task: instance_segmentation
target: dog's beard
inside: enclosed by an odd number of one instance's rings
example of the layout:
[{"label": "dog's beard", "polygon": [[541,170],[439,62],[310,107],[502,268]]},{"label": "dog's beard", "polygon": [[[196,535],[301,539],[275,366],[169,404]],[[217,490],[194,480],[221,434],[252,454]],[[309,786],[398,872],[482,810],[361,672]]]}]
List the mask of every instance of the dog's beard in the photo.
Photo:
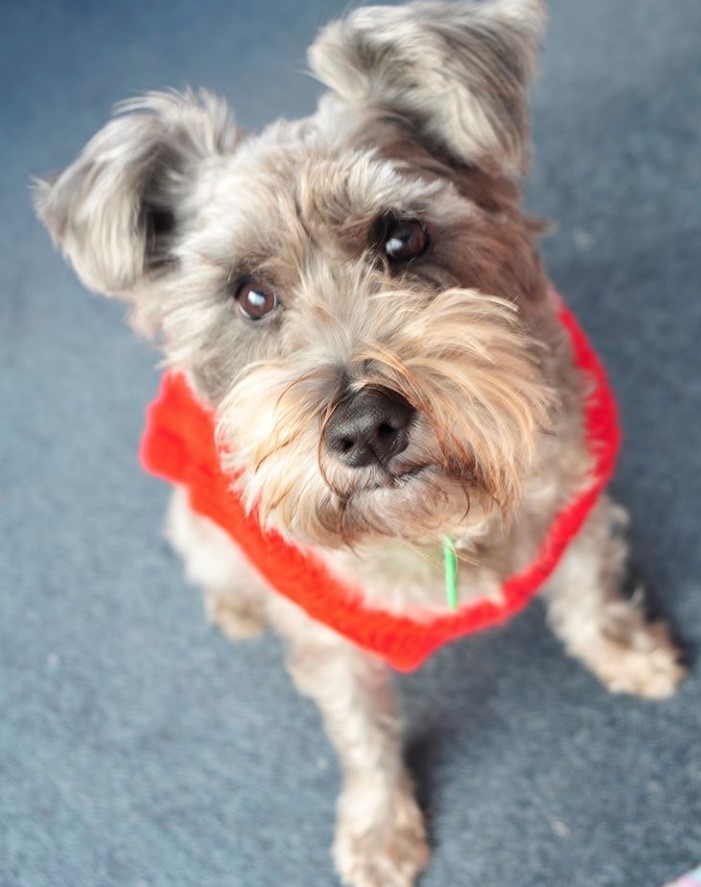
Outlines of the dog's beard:
[{"label": "dog's beard", "polygon": [[[352,545],[372,534],[420,541],[466,530],[495,512],[507,517],[517,508],[523,484],[532,467],[538,436],[547,426],[552,395],[540,376],[537,345],[526,335],[511,304],[473,290],[448,289],[417,310],[416,293],[376,293],[371,322],[349,325],[323,312],[323,321],[307,332],[309,346],[297,348],[290,359],[251,365],[237,380],[218,410],[218,436],[223,466],[234,477],[248,508],[257,512],[263,525],[297,541],[332,547]],[[339,401],[342,384],[354,390],[378,386],[398,393],[417,411],[406,449],[386,466],[346,467],[325,450],[323,431]]]}]

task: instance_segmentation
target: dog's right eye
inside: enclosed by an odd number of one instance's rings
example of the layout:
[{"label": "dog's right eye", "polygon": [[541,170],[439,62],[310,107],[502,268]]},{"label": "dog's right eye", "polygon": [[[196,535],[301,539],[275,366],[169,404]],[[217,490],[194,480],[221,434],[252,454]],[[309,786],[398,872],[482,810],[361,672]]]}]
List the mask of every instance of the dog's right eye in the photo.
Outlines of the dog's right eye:
[{"label": "dog's right eye", "polygon": [[405,219],[389,218],[382,221],[379,240],[383,251],[387,258],[396,265],[405,264],[425,253],[429,245],[429,235],[426,227],[419,219],[413,218]]},{"label": "dog's right eye", "polygon": [[235,292],[234,297],[239,313],[247,319],[257,321],[270,313],[278,306],[278,298],[274,289],[266,282],[254,277],[247,277],[240,282]]}]

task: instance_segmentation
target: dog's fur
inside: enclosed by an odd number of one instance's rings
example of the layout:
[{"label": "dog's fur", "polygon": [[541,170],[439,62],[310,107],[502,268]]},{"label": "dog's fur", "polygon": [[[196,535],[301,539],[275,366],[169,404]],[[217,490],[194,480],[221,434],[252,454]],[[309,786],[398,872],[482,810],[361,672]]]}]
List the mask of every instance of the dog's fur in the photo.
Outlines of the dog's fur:
[{"label": "dog's fur", "polygon": [[[521,213],[519,179],[528,165],[528,115],[525,96],[545,15],[538,0],[494,0],[480,5],[424,0],[405,7],[365,8],[325,28],[310,50],[311,68],[329,88],[314,116],[297,122],[278,121],[256,137],[240,131],[223,101],[206,94],[152,94],[125,104],[68,169],[36,190],[38,212],[88,288],[129,299],[135,329],[159,340],[169,365],[186,372],[199,396],[215,409],[226,469],[235,469],[241,491],[264,525],[316,551],[337,574],[364,588],[368,604],[421,619],[446,610],[438,545],[446,534],[456,537],[461,555],[459,601],[498,594],[504,579],[530,561],[558,509],[587,483],[588,460],[582,425],[583,387],[535,248],[539,226]],[[224,531],[191,510],[182,491],[175,491],[168,520],[169,537],[184,559],[189,577],[204,588],[208,616],[235,638],[270,624],[289,641],[290,671],[299,688],[318,702],[344,774],[334,851],[341,878],[355,887],[408,887],[428,858],[423,825],[402,760],[397,716],[388,668],[265,587]],[[638,598],[619,595],[625,554],[623,510],[603,497],[544,591],[552,626],[564,644],[612,690],[659,698],[671,694],[684,671],[664,625],[646,623]],[[389,392],[412,410],[406,447],[385,460],[350,467],[328,442],[335,415],[363,392]],[[425,253],[401,264],[388,257],[388,229],[418,219],[430,243]],[[236,293],[250,275],[276,294],[278,305],[258,322],[242,316]]]}]

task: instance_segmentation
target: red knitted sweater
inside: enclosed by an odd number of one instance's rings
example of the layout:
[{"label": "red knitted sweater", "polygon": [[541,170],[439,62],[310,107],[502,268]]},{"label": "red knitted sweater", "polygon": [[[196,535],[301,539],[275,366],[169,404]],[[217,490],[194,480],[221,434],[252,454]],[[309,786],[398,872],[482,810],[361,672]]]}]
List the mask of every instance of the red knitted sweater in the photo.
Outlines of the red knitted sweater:
[{"label": "red knitted sweater", "polygon": [[143,468],[157,476],[188,488],[192,509],[216,522],[240,547],[251,564],[273,589],[303,608],[309,615],[401,671],[412,671],[440,646],[458,637],[502,622],[522,610],[554,570],[568,544],[578,532],[613,473],[620,439],[615,402],[602,365],[571,312],[561,303],[558,317],[570,336],[575,366],[590,379],[584,417],[588,444],[594,466],[588,488],[563,507],[548,530],[532,564],[503,583],[501,601],[483,600],[465,605],[454,613],[441,614],[427,622],[366,607],[358,589],[344,585],[311,551],[291,545],[274,532],[264,532],[254,514],[247,514],[238,495],[231,490],[231,480],[221,471],[215,445],[213,415],[199,402],[181,374],[165,373],[157,399],[149,406],[140,455]]}]

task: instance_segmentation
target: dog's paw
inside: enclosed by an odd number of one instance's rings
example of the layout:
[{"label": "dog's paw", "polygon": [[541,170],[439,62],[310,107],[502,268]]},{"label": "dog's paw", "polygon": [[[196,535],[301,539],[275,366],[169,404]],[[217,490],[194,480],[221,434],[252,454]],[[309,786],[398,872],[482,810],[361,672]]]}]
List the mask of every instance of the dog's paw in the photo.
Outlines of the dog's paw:
[{"label": "dog's paw", "polygon": [[249,600],[208,593],[205,596],[205,611],[208,622],[219,627],[226,636],[234,640],[246,639],[260,634],[266,625],[260,607],[254,602]]},{"label": "dog's paw", "polygon": [[597,645],[595,653],[589,660],[593,671],[612,693],[625,693],[649,699],[663,699],[671,697],[679,684],[688,673],[681,661],[681,653],[670,638],[668,629],[664,623],[639,624],[623,637],[609,638],[603,637]]},{"label": "dog's paw", "polygon": [[377,806],[369,796],[367,790],[346,790],[339,800],[339,812],[333,853],[337,869],[344,885],[351,887],[411,887],[430,858],[422,815],[410,789],[407,785],[393,792],[391,799]]}]

